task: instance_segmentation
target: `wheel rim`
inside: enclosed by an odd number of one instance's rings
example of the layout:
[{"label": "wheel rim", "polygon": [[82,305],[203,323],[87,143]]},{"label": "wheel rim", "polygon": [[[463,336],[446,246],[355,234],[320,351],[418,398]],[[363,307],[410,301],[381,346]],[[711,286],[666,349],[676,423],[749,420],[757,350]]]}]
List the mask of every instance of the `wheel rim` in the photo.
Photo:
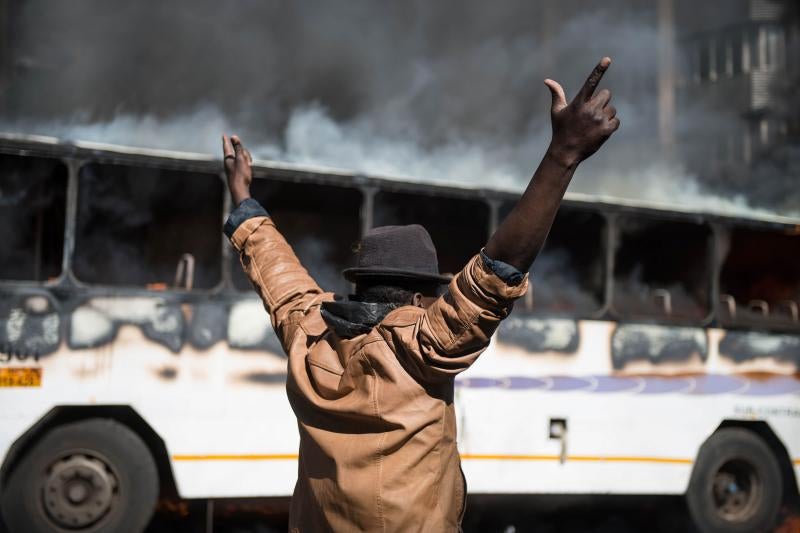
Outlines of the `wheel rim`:
[{"label": "wheel rim", "polygon": [[756,513],[762,496],[763,488],[755,468],[750,462],[739,459],[724,462],[714,476],[713,485],[713,500],[718,514],[725,520],[739,522],[745,521]]},{"label": "wheel rim", "polygon": [[58,526],[71,529],[81,529],[93,525],[107,515],[118,492],[118,479],[108,462],[95,454],[83,452],[63,457],[52,463],[45,473],[42,494],[42,504],[49,518]]}]

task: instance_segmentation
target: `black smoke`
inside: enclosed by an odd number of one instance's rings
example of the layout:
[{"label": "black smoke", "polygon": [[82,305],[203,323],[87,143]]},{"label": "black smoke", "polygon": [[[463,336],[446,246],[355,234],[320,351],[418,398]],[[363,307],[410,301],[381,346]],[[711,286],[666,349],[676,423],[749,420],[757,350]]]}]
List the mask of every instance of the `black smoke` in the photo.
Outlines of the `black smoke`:
[{"label": "black smoke", "polygon": [[[746,204],[747,191],[722,190],[722,199],[703,200],[704,187],[678,162],[664,158],[658,141],[657,108],[658,41],[656,3],[616,0],[600,3],[569,0],[479,2],[470,1],[345,2],[240,0],[222,3],[205,0],[159,2],[30,0],[11,3],[7,77],[1,129],[145,146],[216,153],[220,129],[242,134],[258,156],[351,168],[372,173],[475,183],[518,189],[526,183],[549,138],[549,96],[541,80],[554,77],[573,95],[601,55],[615,58],[604,84],[613,90],[623,127],[576,179],[572,190],[671,202],[684,201],[728,208]],[[684,129],[695,121],[708,122],[714,115],[692,113],[675,121]],[[764,207],[786,207],[762,198]]]}]

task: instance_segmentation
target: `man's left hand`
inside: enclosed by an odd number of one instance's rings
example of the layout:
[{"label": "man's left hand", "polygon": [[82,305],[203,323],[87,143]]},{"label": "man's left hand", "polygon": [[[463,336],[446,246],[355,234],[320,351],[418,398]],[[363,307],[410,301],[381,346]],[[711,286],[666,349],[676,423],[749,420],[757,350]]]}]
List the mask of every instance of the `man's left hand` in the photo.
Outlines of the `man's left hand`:
[{"label": "man's left hand", "polygon": [[250,186],[252,182],[252,157],[250,153],[244,146],[238,136],[234,135],[230,137],[223,135],[222,137],[224,161],[223,162],[229,189],[235,206],[237,206],[243,201],[250,198]]}]

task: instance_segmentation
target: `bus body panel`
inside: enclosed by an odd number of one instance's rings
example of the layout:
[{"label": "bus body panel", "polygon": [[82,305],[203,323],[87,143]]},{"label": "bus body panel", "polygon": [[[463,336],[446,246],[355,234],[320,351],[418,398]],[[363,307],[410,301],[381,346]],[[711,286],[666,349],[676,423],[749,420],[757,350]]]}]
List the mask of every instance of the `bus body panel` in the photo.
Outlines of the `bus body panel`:
[{"label": "bus body panel", "polygon": [[[785,367],[769,359],[744,362],[748,372],[736,374],[736,367],[720,356],[717,346],[726,331],[701,330],[708,339],[706,362],[692,360],[651,364],[646,370],[638,360],[633,371],[613,367],[612,343],[618,324],[599,321],[577,321],[574,328],[557,321],[546,349],[529,350],[507,343],[502,329],[475,365],[456,380],[460,449],[470,489],[473,493],[574,493],[679,494],[685,491],[698,449],[723,420],[765,420],[786,447],[791,461],[798,467],[800,385],[794,375],[777,373]],[[290,496],[297,473],[297,426],[285,394],[286,359],[279,353],[230,347],[243,339],[223,339],[201,350],[186,343],[176,352],[147,336],[141,323],[118,324],[113,338],[92,348],[70,348],[66,343],[34,364],[42,371],[41,387],[1,389],[3,450],[54,406],[71,405],[131,405],[165,442],[180,495],[187,497]],[[237,321],[270,328],[260,303],[250,298],[234,316]],[[566,421],[566,435],[556,439],[549,434],[553,420]],[[567,333],[580,336],[572,351],[563,349],[570,342]],[[541,333],[543,320],[527,319],[534,331]],[[6,367],[32,367],[31,361],[12,361]],[[89,333],[72,329],[72,339]],[[119,306],[133,305],[118,297]],[[188,317],[192,306],[182,306]]]}]

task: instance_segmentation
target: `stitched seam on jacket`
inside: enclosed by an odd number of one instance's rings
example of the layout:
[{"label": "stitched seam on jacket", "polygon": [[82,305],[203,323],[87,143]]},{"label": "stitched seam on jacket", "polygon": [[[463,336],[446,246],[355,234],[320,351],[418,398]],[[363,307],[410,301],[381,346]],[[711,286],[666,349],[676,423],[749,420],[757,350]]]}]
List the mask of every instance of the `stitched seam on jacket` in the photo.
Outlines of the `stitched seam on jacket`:
[{"label": "stitched seam on jacket", "polygon": [[444,439],[447,405],[442,401],[442,411],[440,429],[440,435],[435,449],[439,456],[438,458],[439,462],[439,470],[434,489],[434,497],[437,502],[437,507],[441,511],[439,493],[446,466],[443,461],[444,455],[441,444]]},{"label": "stitched seam on jacket", "polygon": [[370,370],[370,373],[374,380],[373,396],[372,398],[374,413],[385,426],[383,433],[379,441],[376,455],[377,471],[377,486],[376,505],[378,516],[382,531],[386,531],[385,517],[383,515],[381,491],[382,487],[382,473],[383,451],[388,428],[380,413],[380,409],[378,399],[378,390],[380,382],[377,378],[377,374],[371,363],[365,354],[363,348],[359,353],[359,357],[366,362]]},{"label": "stitched seam on jacket", "polygon": [[308,363],[315,366],[334,374],[339,376],[343,375],[344,371],[336,369],[331,365],[317,361],[309,356],[307,358]]},{"label": "stitched seam on jacket", "polygon": [[476,319],[480,314],[482,310],[478,309],[467,321],[459,321],[459,326],[458,331],[453,333],[451,340],[444,346],[444,350],[446,351],[454,346],[463,338],[465,333],[469,330],[471,326],[475,325]]},{"label": "stitched seam on jacket", "polygon": [[274,302],[271,294],[268,288],[264,282],[263,278],[259,269],[253,260],[255,255],[251,255],[251,263],[250,263],[254,270],[255,274],[258,278],[259,286],[263,291],[270,308],[274,307]]},{"label": "stitched seam on jacket", "polygon": [[[242,222],[242,223],[231,236],[229,240],[230,240],[237,252],[241,252],[244,250],[247,241],[252,234],[262,225],[269,220],[269,216],[265,221],[263,221],[257,225],[253,229],[248,231],[247,235],[241,239],[241,245],[237,245],[235,235],[243,228],[247,231],[245,224],[248,220],[252,220],[254,219],[249,219]],[[274,226],[274,222],[272,225]]]}]

